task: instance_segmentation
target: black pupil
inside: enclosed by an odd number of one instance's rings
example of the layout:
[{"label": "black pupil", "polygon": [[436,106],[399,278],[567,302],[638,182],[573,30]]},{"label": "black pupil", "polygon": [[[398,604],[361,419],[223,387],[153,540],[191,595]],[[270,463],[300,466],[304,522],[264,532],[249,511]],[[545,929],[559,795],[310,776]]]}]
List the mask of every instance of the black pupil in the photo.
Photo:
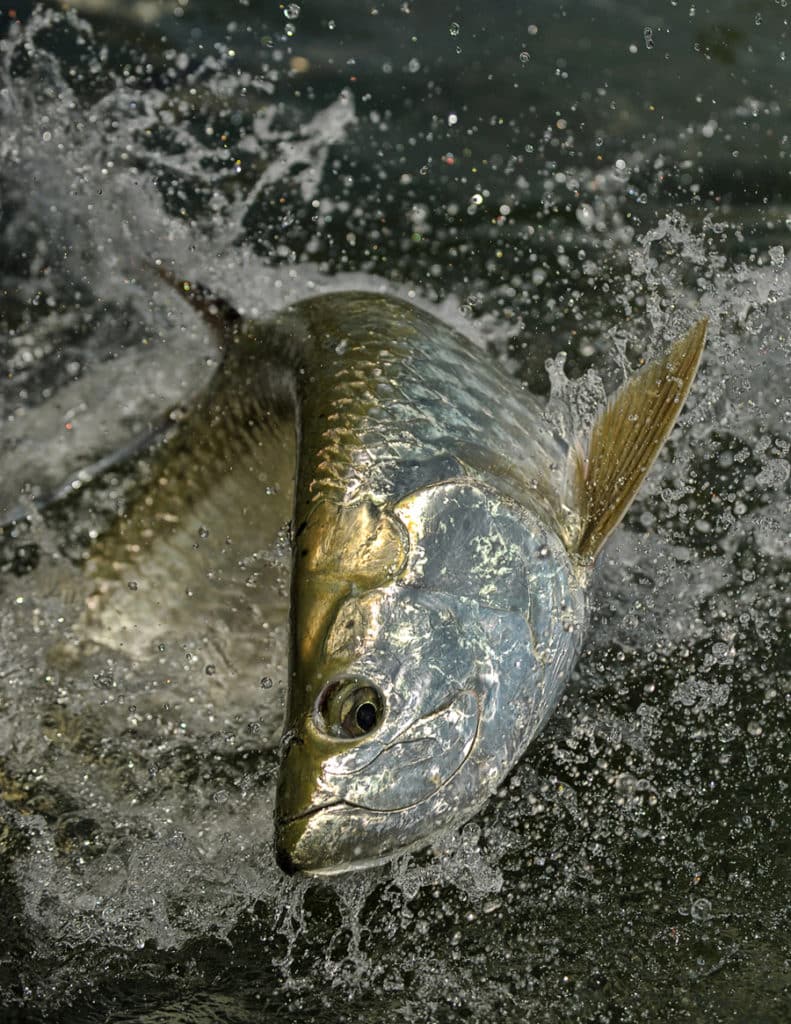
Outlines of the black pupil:
[{"label": "black pupil", "polygon": [[358,726],[364,733],[369,731],[376,725],[377,713],[376,708],[372,702],[366,702],[359,705],[356,710],[355,717]]}]

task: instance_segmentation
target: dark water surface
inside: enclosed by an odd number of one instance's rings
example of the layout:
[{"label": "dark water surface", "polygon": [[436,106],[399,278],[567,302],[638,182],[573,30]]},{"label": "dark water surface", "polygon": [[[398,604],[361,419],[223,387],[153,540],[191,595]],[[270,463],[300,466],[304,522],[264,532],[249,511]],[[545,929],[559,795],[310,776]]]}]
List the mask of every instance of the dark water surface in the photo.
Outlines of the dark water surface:
[{"label": "dark water surface", "polygon": [[[296,1021],[785,1022],[791,1019],[791,904],[789,543],[791,124],[791,8],[778,3],[431,3],[84,0],[71,9],[0,6],[0,404],[0,508],[27,507],[29,518],[6,530],[0,553],[0,979],[5,1021],[222,1022]],[[420,857],[331,884],[287,881],[271,861],[271,800],[284,673],[287,445],[272,439],[257,548],[228,550],[219,530],[156,549],[144,576],[168,608],[154,613],[136,586],[95,652],[76,664],[51,653],[68,642],[85,598],[81,566],[91,541],[123,506],[137,468],[123,465],[41,515],[32,500],[148,429],[173,403],[190,400],[217,358],[210,338],[144,268],[149,257],[163,258],[259,313],[320,289],[362,285],[411,297],[484,339],[493,357],[551,400],[551,414],[579,427],[607,389],[703,312],[710,317],[710,340],[699,383],[661,462],[602,560],[589,641],[558,713],[483,815]],[[248,581],[250,609],[224,620],[207,578],[229,588]],[[200,515],[225,514],[222,497],[208,495]]]}]

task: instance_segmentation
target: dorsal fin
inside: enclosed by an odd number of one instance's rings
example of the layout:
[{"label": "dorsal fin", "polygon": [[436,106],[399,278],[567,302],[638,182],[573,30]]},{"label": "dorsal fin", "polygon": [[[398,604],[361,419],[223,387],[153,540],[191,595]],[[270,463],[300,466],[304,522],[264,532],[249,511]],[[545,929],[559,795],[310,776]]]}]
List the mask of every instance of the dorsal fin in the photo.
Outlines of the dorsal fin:
[{"label": "dorsal fin", "polygon": [[702,319],[672,345],[666,355],[650,363],[623,385],[610,400],[593,425],[587,443],[582,438],[571,454],[575,501],[580,518],[579,531],[573,545],[574,552],[586,560],[592,560],[624,516],[673,427],[694,379],[704,346],[708,320]]}]

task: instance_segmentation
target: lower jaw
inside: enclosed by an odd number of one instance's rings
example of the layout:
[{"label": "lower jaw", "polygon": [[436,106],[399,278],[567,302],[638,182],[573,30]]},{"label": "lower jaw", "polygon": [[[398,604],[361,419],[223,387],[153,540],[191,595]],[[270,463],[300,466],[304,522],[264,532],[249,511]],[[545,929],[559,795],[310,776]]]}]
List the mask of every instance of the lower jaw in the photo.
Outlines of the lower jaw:
[{"label": "lower jaw", "polygon": [[369,856],[349,856],[333,862],[322,862],[320,858],[312,858],[300,853],[300,835],[288,842],[288,834],[289,826],[293,826],[294,830],[305,827],[304,819],[298,819],[283,826],[276,830],[275,857],[280,867],[287,874],[314,877],[328,877],[346,875],[381,866],[408,851],[407,847]]},{"label": "lower jaw", "polygon": [[[305,877],[326,878],[338,877],[383,867],[401,857],[428,847],[441,838],[442,834],[450,830],[444,830],[429,837],[423,837],[386,852],[344,859],[331,863],[310,863],[309,857],[304,864],[299,864],[298,847],[296,860],[290,860],[288,874]],[[284,866],[279,858],[279,863]]]}]

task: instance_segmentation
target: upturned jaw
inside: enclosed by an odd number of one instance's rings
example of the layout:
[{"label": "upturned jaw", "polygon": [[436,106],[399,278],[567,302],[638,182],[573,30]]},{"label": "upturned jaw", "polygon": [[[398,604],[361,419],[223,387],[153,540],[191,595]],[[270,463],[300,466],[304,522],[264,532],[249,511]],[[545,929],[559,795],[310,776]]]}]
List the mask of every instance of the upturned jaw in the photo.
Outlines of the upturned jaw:
[{"label": "upturned jaw", "polygon": [[275,821],[275,858],[281,869],[287,874],[320,874],[324,875],[339,874],[367,866],[375,861],[363,858],[359,843],[362,825],[354,819],[362,812],[339,801],[314,808],[295,818]]},{"label": "upturned jaw", "polygon": [[322,771],[315,750],[299,736],[287,733],[276,796],[274,842],[276,862],[286,874],[335,875],[369,867],[386,861],[399,852],[411,830],[406,814],[375,811],[343,799],[340,794],[325,791],[321,784]]},{"label": "upturned jaw", "polygon": [[[421,831],[405,843],[406,830],[397,826],[404,823],[400,815],[394,816],[386,812],[374,812],[340,801],[319,807],[296,819],[275,822],[275,857],[280,868],[288,875],[333,876],[374,867],[389,862],[394,856],[424,845],[429,838]],[[380,829],[385,820],[389,823],[386,832]],[[399,818],[397,822],[390,822],[391,817]],[[371,843],[372,833],[376,841]]]},{"label": "upturned jaw", "polygon": [[276,821],[275,826],[275,856],[277,864],[286,874],[291,875],[304,872],[310,872],[313,859],[310,849],[312,845],[307,837],[310,830],[310,819],[316,814],[321,813],[322,808],[318,808],[293,819]]}]

